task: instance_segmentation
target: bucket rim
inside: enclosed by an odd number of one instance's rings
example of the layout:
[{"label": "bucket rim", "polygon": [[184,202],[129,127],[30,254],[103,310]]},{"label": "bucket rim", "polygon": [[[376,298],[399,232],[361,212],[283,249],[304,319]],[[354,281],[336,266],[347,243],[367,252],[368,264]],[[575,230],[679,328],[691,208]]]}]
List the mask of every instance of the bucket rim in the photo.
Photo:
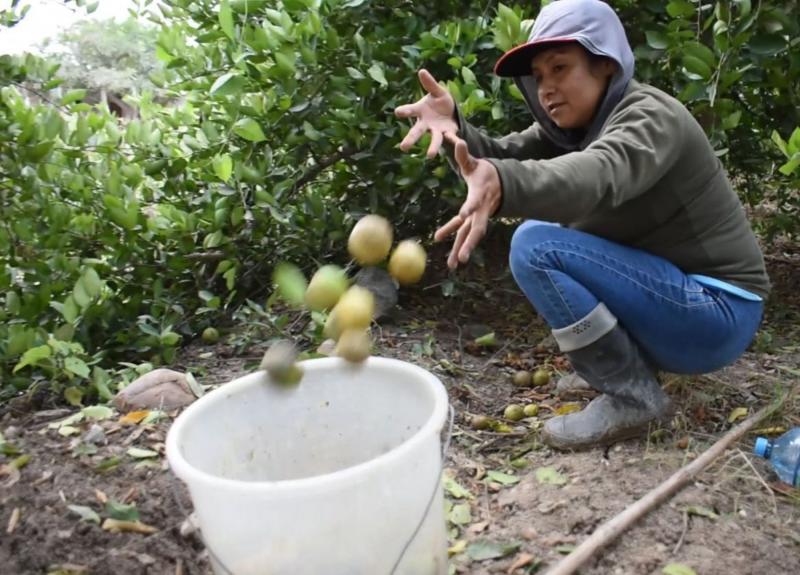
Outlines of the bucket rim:
[{"label": "bucket rim", "polygon": [[[399,459],[415,448],[432,434],[439,434],[445,425],[449,403],[446,390],[438,377],[421,367],[411,363],[392,358],[370,356],[364,363],[363,367],[398,367],[413,372],[426,382],[433,396],[433,409],[426,421],[417,431],[400,444],[372,459],[327,473],[300,478],[268,481],[246,481],[218,476],[200,469],[188,462],[178,443],[184,429],[193,418],[194,414],[202,411],[207,404],[222,400],[226,397],[256,385],[264,385],[261,372],[253,372],[234,379],[199,398],[189,406],[178,416],[169,429],[165,443],[165,450],[170,469],[180,479],[191,486],[196,483],[202,483],[207,487],[232,488],[245,491],[266,494],[307,489],[322,489],[349,482],[353,479],[393,460]],[[345,360],[339,358],[328,357],[311,359],[301,362],[306,372],[326,369]]]}]

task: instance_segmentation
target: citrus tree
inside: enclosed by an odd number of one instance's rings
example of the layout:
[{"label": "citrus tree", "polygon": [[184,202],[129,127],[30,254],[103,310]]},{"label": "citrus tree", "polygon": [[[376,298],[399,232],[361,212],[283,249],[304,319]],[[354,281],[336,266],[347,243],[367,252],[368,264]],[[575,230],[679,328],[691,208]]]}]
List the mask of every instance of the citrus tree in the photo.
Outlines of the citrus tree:
[{"label": "citrus tree", "polygon": [[[367,212],[387,216],[403,236],[426,236],[459,203],[463,188],[442,159],[424,159],[425,141],[414,155],[396,149],[409,125],[394,118],[393,108],[421,97],[415,72],[424,65],[451,90],[466,116],[495,135],[525,128],[532,120],[513,84],[491,75],[498,54],[525,40],[538,3],[514,6],[492,3],[327,0],[162,0],[150,18],[159,30],[154,52],[161,64],[149,77],[170,103],[164,106],[148,91],[131,97],[140,117],[125,122],[84,101],[84,90],[60,88],[59,62],[30,56],[0,56],[0,279],[0,393],[11,395],[37,382],[53,386],[73,402],[85,401],[85,395],[110,398],[121,365],[171,363],[177,348],[244,304],[263,313],[275,263],[289,259],[307,271],[331,259],[344,260],[345,239],[354,221]],[[797,117],[798,39],[796,1],[748,3],[743,0],[648,2],[614,1],[637,51],[639,76],[678,95],[702,122],[728,169],[743,183],[742,196],[751,204],[771,203],[776,230],[797,231]],[[0,13],[1,25],[12,25],[20,16],[15,3]]]}]

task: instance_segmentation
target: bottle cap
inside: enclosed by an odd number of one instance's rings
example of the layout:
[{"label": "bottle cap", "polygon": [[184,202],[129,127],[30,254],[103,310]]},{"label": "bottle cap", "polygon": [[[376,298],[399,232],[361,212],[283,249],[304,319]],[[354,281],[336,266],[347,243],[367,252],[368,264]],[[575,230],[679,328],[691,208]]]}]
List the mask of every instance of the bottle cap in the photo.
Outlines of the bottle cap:
[{"label": "bottle cap", "polygon": [[755,443],[753,450],[754,454],[760,457],[766,457],[770,441],[764,437],[757,437]]}]

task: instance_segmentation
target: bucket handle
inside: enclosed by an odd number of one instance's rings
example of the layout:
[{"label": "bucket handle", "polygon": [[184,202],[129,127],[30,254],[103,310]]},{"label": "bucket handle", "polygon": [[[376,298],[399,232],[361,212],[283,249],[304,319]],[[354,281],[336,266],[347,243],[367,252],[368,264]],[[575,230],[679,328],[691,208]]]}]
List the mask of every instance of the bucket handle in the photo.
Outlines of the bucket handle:
[{"label": "bucket handle", "polygon": [[404,556],[423,524],[432,504],[441,488],[441,476],[444,469],[446,456],[448,452],[454,424],[454,417],[455,411],[453,405],[448,402],[448,423],[447,432],[442,443],[442,447],[440,468],[434,486],[423,513],[418,523],[410,537],[405,544],[400,554],[388,575],[394,575]]},{"label": "bucket handle", "polygon": [[[452,404],[448,402],[448,422],[447,431],[443,439],[439,470],[434,487],[429,498],[424,511],[417,525],[401,551],[390,572],[389,575],[394,575],[397,569],[414,539],[422,526],[439,489],[441,489],[441,475],[444,469],[446,456],[448,452],[453,431],[455,410]],[[196,530],[204,546],[211,557],[226,575],[235,575],[211,548],[204,539],[201,528],[197,526]],[[176,484],[177,480],[173,474],[173,480],[171,484],[173,492],[173,497],[184,516],[189,517],[190,514],[182,502],[179,495]]]}]

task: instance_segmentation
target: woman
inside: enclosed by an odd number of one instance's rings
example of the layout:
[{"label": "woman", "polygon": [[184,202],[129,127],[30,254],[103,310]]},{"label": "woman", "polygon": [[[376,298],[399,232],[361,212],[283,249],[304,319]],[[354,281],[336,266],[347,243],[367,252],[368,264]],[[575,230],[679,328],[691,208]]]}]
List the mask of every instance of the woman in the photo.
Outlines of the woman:
[{"label": "woman", "polygon": [[529,219],[518,228],[511,242],[510,265],[517,283],[551,328],[559,346],[588,385],[602,393],[582,411],[547,420],[542,438],[554,448],[577,449],[606,444],[643,433],[650,424],[670,419],[673,407],[654,375],[655,368],[678,373],[706,373],[733,362],[744,351],[758,329],[769,285],[762,254],[741,205],[704,131],[681,103],[658,89],[633,81],[634,58],[621,23],[611,7],[598,0],[558,0],[547,5],[536,19],[528,42],[505,53],[496,64],[494,73],[515,79],[535,119],[529,129],[494,140],[469,124],[459,112],[450,94],[423,69],[418,76],[428,94],[416,103],[397,107],[396,116],[417,120],[400,145],[406,151],[427,131],[432,136],[427,155],[434,156],[445,142],[469,190],[458,215],[436,232],[437,241],[456,234],[448,265],[453,269],[466,262],[485,232],[489,217],[520,217]]}]

